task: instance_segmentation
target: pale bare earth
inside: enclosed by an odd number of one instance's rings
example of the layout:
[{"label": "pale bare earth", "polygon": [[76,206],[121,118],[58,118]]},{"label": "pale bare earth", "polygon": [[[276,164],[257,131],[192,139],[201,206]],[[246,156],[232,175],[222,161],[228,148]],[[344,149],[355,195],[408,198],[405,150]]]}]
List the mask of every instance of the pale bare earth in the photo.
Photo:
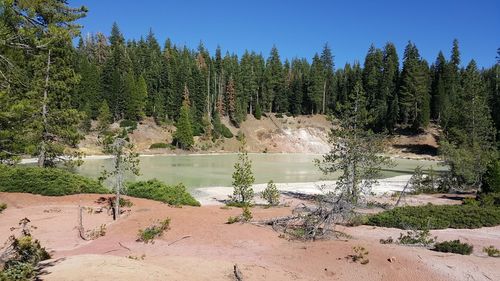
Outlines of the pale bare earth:
[{"label": "pale bare earth", "polygon": [[[500,227],[485,228],[473,230],[446,230],[432,231],[440,240],[459,239],[474,244],[475,250],[471,256],[440,253],[421,248],[379,244],[378,240],[389,236],[398,237],[401,230],[363,226],[337,229],[352,235],[352,239],[308,242],[289,241],[282,238],[272,229],[251,224],[225,224],[229,216],[240,215],[241,209],[236,208],[226,209],[216,205],[177,208],[149,200],[130,198],[135,205],[118,221],[113,223],[106,211],[99,213],[84,212],[84,225],[86,229],[93,229],[103,224],[107,225],[106,235],[90,242],[80,239],[76,228],[78,204],[95,211],[103,207],[94,202],[102,195],[76,195],[60,197],[46,197],[37,195],[0,193],[0,202],[8,203],[8,207],[0,216],[0,241],[5,241],[11,233],[10,227],[15,226],[20,219],[28,217],[37,228],[32,233],[52,253],[53,259],[42,265],[40,279],[48,280],[234,280],[233,267],[237,263],[244,280],[500,280],[500,259],[486,257],[481,251],[483,246],[492,245],[500,247]],[[166,216],[171,218],[171,229],[153,244],[136,243],[137,231]],[[291,206],[265,209],[261,207],[252,208],[254,220],[288,215],[296,202],[289,198],[282,198],[282,202],[289,202]],[[345,257],[353,253],[352,246],[364,246],[369,252],[367,266],[352,262]],[[426,201],[418,198],[408,198],[415,202]]]},{"label": "pale bare earth", "polygon": [[[329,151],[328,136],[333,124],[323,115],[288,117],[278,118],[273,114],[269,114],[268,118],[263,116],[259,121],[251,115],[247,115],[247,119],[237,128],[231,125],[227,117],[223,118],[222,122],[228,127],[235,137],[240,130],[246,137],[248,152],[257,153],[267,152],[288,153],[309,153],[322,154]],[[172,143],[172,135],[175,131],[175,126],[171,125],[161,127],[156,124],[152,118],[146,118],[138,124],[137,129],[129,135],[131,142],[135,144],[137,151],[142,154],[172,154],[237,152],[240,144],[236,138],[218,140],[215,144],[210,141],[205,141],[199,137],[195,137],[195,146],[192,151],[188,152],[176,149],[149,149],[152,143]],[[431,159],[436,160],[435,153],[437,149],[437,129],[430,127],[427,131],[415,136],[410,136],[402,134],[387,139],[387,152],[394,156],[417,159]],[[93,131],[80,142],[79,149],[87,155],[99,155],[103,153],[99,143],[98,133]],[[111,128],[119,128],[118,123],[113,123]]]}]

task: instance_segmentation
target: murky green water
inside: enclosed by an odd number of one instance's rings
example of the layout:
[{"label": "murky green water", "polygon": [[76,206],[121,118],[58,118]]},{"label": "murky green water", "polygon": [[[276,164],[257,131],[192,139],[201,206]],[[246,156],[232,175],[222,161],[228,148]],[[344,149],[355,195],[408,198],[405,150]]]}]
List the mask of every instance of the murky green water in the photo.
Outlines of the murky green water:
[{"label": "murky green water", "polygon": [[[156,178],[169,184],[183,183],[189,188],[216,186],[231,186],[233,167],[237,158],[237,154],[224,154],[220,155],[146,156],[140,156],[141,175],[137,177],[128,175],[128,180],[144,180]],[[265,183],[272,179],[276,182],[290,183],[295,182],[307,182],[325,179],[335,179],[335,174],[325,178],[312,161],[322,155],[298,154],[248,154],[253,163],[253,171],[257,183]],[[432,166],[434,170],[443,170],[444,166],[439,166],[438,162],[421,160],[396,159],[396,166],[383,171],[383,177],[390,177],[405,174],[410,174],[418,164],[426,170]],[[86,160],[82,167],[78,168],[78,173],[97,178],[104,168],[111,169],[112,159],[99,159],[97,160]]]}]

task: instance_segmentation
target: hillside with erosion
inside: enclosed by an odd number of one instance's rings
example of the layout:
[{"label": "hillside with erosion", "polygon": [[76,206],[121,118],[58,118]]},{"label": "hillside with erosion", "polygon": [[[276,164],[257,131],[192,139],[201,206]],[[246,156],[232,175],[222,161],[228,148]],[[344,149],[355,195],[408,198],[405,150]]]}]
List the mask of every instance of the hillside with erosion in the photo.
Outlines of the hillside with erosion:
[{"label": "hillside with erosion", "polygon": [[[151,145],[159,143],[172,144],[172,136],[176,129],[173,125],[158,126],[152,118],[146,118],[137,123],[137,128],[128,136],[140,154],[175,154],[198,153],[229,153],[238,151],[239,143],[237,137],[239,132],[245,135],[247,152],[258,153],[300,153],[323,154],[329,151],[328,135],[332,127],[332,122],[323,115],[302,115],[294,117],[285,115],[278,117],[274,114],[267,115],[258,120],[252,115],[248,115],[245,121],[237,128],[230,123],[228,118],[224,118],[222,122],[235,135],[231,138],[222,138],[213,142],[205,140],[200,137],[195,137],[195,145],[191,151],[184,151],[171,146],[167,148],[151,148]],[[398,132],[386,137],[386,151],[390,156],[417,159],[436,159],[438,145],[439,131],[436,127],[432,126],[419,133]],[[93,129],[79,145],[79,149],[87,155],[98,155],[103,154],[99,141],[100,137],[97,131]],[[109,128],[114,129],[119,129],[119,123],[113,123]]]}]

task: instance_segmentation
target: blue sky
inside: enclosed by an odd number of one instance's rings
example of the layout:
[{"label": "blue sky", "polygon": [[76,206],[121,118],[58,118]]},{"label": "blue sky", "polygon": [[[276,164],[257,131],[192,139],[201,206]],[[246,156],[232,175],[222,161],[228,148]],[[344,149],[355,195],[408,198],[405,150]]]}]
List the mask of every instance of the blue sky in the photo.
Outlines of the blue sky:
[{"label": "blue sky", "polygon": [[71,6],[85,5],[89,10],[87,17],[79,21],[84,27],[82,34],[98,32],[109,34],[112,24],[115,20],[127,39],[139,38],[151,28],[162,46],[167,36],[176,44],[196,48],[201,39],[212,54],[218,44],[225,51],[235,52],[240,55],[247,49],[261,52],[266,58],[273,44],[277,46],[282,58],[304,57],[311,59],[315,52],[320,52],[325,42],[329,43],[335,57],[335,65],[342,68],[345,63],[357,60],[362,62],[371,43],[381,48],[388,41],[395,43],[401,59],[405,45],[410,39],[416,44],[422,56],[430,62],[434,61],[440,49],[448,58],[453,39],[458,38],[460,45],[463,65],[474,58],[480,67],[488,67],[494,64],[497,49],[500,45],[500,0],[418,0],[324,1],[314,0],[302,1],[254,0],[250,1],[226,0],[198,1],[138,0],[68,0]]}]

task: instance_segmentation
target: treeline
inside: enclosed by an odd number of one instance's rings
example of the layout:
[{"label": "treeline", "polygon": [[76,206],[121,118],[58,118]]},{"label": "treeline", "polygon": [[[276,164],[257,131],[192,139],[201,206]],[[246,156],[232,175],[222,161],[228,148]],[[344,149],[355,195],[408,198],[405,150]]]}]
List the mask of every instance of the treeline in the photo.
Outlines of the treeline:
[{"label": "treeline", "polygon": [[481,71],[473,60],[465,68],[461,68],[458,42],[454,40],[451,57],[447,60],[441,51],[431,65],[421,57],[415,43],[409,42],[405,49],[402,66],[394,44],[388,43],[381,49],[370,46],[363,65],[357,62],[336,70],[331,49],[326,43],[320,54],[315,54],[311,62],[304,58],[287,59],[283,62],[276,47],[272,48],[267,58],[254,52],[246,51],[240,58],[234,54],[222,54],[219,47],[212,56],[201,42],[196,51],[185,46],[174,46],[168,38],[162,48],[151,30],[144,39],[126,41],[115,23],[108,38],[101,33],[81,38],[75,52],[75,69],[81,76],[81,82],[73,92],[73,106],[81,110],[90,110],[91,116],[95,118],[103,100],[108,104],[115,120],[124,119],[138,120],[145,116],[153,116],[157,122],[178,119],[185,89],[188,89],[195,134],[203,134],[203,117],[218,114],[226,116],[237,126],[250,114],[259,115],[263,112],[288,113],[292,115],[307,114],[339,114],[349,101],[349,96],[356,84],[360,83],[366,96],[366,106],[371,118],[371,129],[391,132],[397,127],[403,126],[417,130],[427,126],[432,119],[444,127],[448,127],[454,115],[453,110],[463,98],[463,93],[466,89],[464,77],[470,74],[479,75],[483,94],[491,107],[497,101],[495,67]]},{"label": "treeline", "polygon": [[[305,58],[282,59],[277,48],[273,46],[268,57],[248,50],[240,57],[230,53],[223,54],[219,47],[213,55],[200,43],[196,49],[175,45],[168,39],[163,44],[159,43],[152,31],[139,40],[126,40],[115,23],[112,27],[109,37],[99,33],[82,37],[76,20],[86,16],[86,8],[69,8],[64,1],[47,0],[43,1],[2,1],[0,35],[0,162],[8,162],[27,154],[38,156],[40,166],[48,165],[67,152],[66,148],[77,145],[93,119],[99,119],[100,130],[105,130],[108,122],[121,120],[136,121],[150,115],[158,124],[175,123],[178,129],[174,137],[179,147],[188,148],[193,145],[192,135],[201,135],[212,139],[224,135],[225,128],[221,123],[221,118],[226,117],[237,127],[251,113],[257,118],[269,112],[293,115],[306,114],[329,114],[339,117],[350,108],[364,109],[367,130],[391,133],[400,128],[416,132],[433,121],[443,129],[442,144],[447,157],[461,157],[467,153],[469,161],[464,161],[477,171],[484,169],[496,155],[496,128],[500,128],[499,60],[491,68],[479,69],[473,60],[462,67],[458,41],[453,42],[451,55],[448,59],[440,52],[434,62],[430,63],[423,59],[414,43],[409,42],[400,58],[393,43],[387,43],[382,49],[371,45],[362,66],[358,61],[336,69],[332,52],[328,44],[309,61]],[[80,38],[77,46],[72,45],[75,38]]]}]

